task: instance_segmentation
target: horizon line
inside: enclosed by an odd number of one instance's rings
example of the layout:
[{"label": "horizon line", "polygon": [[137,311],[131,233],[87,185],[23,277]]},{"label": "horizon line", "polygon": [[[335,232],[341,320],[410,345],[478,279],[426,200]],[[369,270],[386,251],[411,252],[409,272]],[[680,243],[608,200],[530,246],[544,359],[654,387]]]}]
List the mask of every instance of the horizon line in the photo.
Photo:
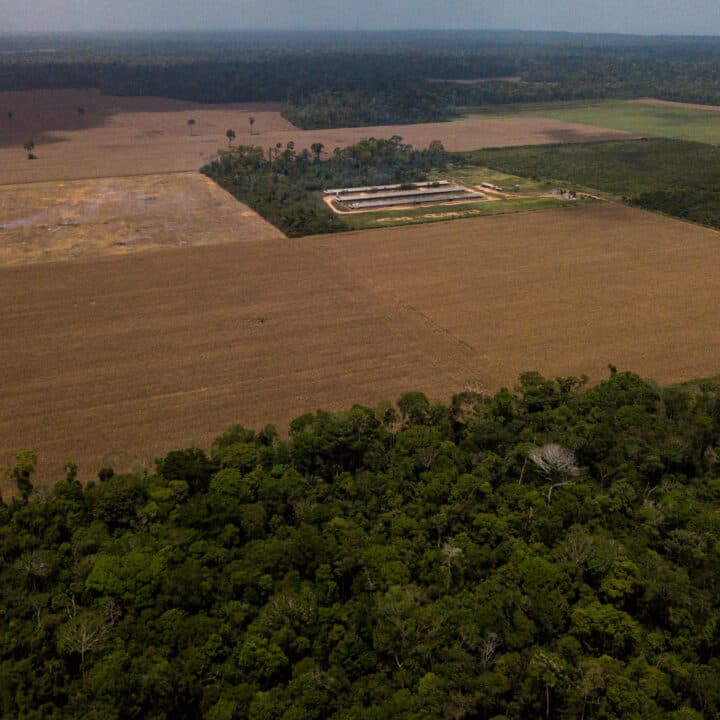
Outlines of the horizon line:
[{"label": "horizon line", "polygon": [[482,32],[489,33],[499,33],[552,34],[572,36],[648,38],[687,38],[696,39],[701,38],[720,39],[720,34],[696,33],[689,32],[677,33],[668,32],[662,33],[652,33],[608,31],[541,29],[529,29],[506,27],[490,28],[486,27],[466,28],[453,27],[441,28],[434,27],[414,28],[363,28],[340,26],[317,28],[248,27],[222,28],[218,27],[198,28],[179,27],[175,28],[119,28],[111,29],[105,28],[69,30],[54,30],[48,29],[0,31],[0,38],[23,36],[64,36],[130,34],[166,34],[187,33],[191,34],[214,33],[222,34],[243,33],[256,33],[327,34],[339,32],[351,34],[372,33],[376,34],[407,33],[462,33],[466,34]]}]

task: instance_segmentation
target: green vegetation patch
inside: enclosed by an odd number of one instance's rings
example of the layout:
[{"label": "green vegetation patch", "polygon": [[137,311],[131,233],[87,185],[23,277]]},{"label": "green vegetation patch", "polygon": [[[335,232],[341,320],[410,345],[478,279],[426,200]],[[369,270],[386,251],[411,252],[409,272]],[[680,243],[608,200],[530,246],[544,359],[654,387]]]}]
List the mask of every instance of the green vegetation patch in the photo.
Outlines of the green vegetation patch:
[{"label": "green vegetation patch", "polygon": [[495,149],[459,154],[462,165],[475,163],[542,181],[550,179],[577,189],[592,188],[627,200],[635,205],[715,227],[720,229],[720,148],[712,145],[667,139],[644,140]]},{"label": "green vegetation patch", "polygon": [[22,452],[8,473],[18,497],[0,504],[0,717],[33,720],[83,718],[118,720],[222,719],[439,720],[446,718],[586,718],[590,720],[713,720],[720,717],[720,556],[716,550],[720,533],[720,394],[715,386],[665,388],[614,367],[608,380],[588,389],[581,378],[544,379],[536,373],[524,373],[515,389],[482,395],[469,387],[446,404],[431,404],[421,392],[406,393],[397,403],[304,415],[291,423],[286,441],[271,426],[257,432],[237,426],[216,439],[208,453],[192,447],[169,452],[150,473],[116,474],[108,467],[99,472],[97,482],[82,487],[70,462],[53,488],[34,489],[35,453]]},{"label": "green vegetation patch", "polygon": [[504,191],[510,192],[531,193],[548,192],[558,186],[549,181],[534,179],[511,174],[492,168],[480,165],[467,164],[469,165],[455,165],[448,174],[448,178],[457,183],[467,186],[479,186],[484,182],[502,187]]},{"label": "green vegetation patch", "polygon": [[344,216],[345,223],[352,229],[361,229],[438,222],[456,219],[543,210],[581,204],[586,201],[569,200],[547,197],[538,198],[519,198],[506,200],[434,205],[430,207],[398,209],[398,210],[361,213]]},{"label": "green vegetation patch", "polygon": [[407,88],[403,83],[393,91],[379,91],[371,92],[354,90],[316,93],[287,104],[282,115],[294,125],[306,130],[313,129],[436,122],[458,117],[458,113],[447,96],[421,85]]},{"label": "green vegetation patch", "polygon": [[720,144],[720,115],[717,111],[649,104],[635,101],[585,102],[533,104],[518,106],[504,106],[484,111],[469,109],[467,114],[483,116],[490,114],[497,117],[540,117],[625,131],[635,134],[664,137],[714,144]]}]

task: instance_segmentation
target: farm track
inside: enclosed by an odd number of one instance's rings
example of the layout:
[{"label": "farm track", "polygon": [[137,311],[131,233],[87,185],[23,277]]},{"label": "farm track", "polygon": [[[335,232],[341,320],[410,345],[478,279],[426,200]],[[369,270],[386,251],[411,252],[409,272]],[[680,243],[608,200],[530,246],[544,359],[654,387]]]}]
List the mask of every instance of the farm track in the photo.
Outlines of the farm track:
[{"label": "farm track", "polygon": [[715,273],[719,233],[611,203],[567,209],[289,240],[284,238],[154,250],[130,255],[0,267],[0,386],[1,464],[7,465],[16,451],[33,447],[40,456],[40,480],[56,479],[68,458],[79,462],[83,479],[90,479],[101,465],[152,467],[152,460],[170,449],[191,445],[207,446],[212,438],[235,422],[257,428],[272,421],[284,432],[290,419],[317,408],[342,410],[357,402],[371,405],[416,389],[445,402],[469,380],[494,390],[532,368],[550,376],[587,373],[594,382],[606,375],[608,362],[670,383],[720,372],[716,319],[720,310]]}]

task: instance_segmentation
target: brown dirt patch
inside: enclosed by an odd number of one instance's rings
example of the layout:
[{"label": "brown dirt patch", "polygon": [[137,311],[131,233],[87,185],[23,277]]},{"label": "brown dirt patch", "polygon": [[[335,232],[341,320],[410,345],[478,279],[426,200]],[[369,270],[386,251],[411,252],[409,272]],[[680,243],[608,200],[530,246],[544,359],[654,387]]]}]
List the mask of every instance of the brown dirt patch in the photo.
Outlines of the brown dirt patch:
[{"label": "brown dirt patch", "polygon": [[67,259],[104,254],[120,255],[144,249],[172,246],[203,245],[234,241],[277,239],[284,235],[246,206],[238,202],[208,178],[196,172],[93,180],[39,183],[0,187],[0,265]]},{"label": "brown dirt patch", "polygon": [[[448,150],[456,151],[498,146],[589,141],[632,137],[623,132],[541,118],[471,119],[456,122],[314,131],[298,130],[280,116],[277,106],[255,105],[206,106],[156,98],[114,98],[87,91],[37,91],[21,93],[0,93],[0,139],[0,185],[43,181],[109,177],[195,170],[214,157],[218,149],[227,146],[225,131],[232,128],[237,134],[236,143],[260,145],[264,148],[294,140],[299,149],[308,148],[315,142],[323,143],[328,152],[372,136],[389,138],[395,134],[417,147],[426,147],[434,140],[442,140]],[[31,137],[35,139],[37,160],[29,161],[21,145]],[[249,132],[249,116],[256,117],[253,136]],[[187,124],[190,118],[197,120],[191,137]],[[14,120],[7,119],[6,109],[14,108]],[[82,118],[76,113],[79,106],[87,108]]]},{"label": "brown dirt patch", "polygon": [[492,389],[514,382],[520,372],[534,368],[548,375],[587,373],[594,381],[606,375],[608,362],[669,382],[719,373],[720,363],[714,333],[720,306],[715,271],[720,235],[714,231],[621,206],[601,205],[310,238],[163,250],[120,257],[0,268],[0,357],[2,465],[19,449],[34,448],[40,455],[43,479],[58,478],[64,460],[76,459],[86,480],[102,465],[147,464],[167,449],[207,443],[235,421],[256,427],[270,421],[285,429],[288,419],[317,408],[345,408],[355,401],[370,404],[415,388],[444,401],[470,377]]}]

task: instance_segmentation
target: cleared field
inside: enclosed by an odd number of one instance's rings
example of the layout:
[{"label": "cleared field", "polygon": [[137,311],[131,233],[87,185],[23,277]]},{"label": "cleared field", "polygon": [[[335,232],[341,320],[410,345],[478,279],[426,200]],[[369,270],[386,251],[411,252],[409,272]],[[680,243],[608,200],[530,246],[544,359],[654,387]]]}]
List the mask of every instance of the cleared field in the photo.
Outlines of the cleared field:
[{"label": "cleared field", "polygon": [[112,258],[0,268],[0,385],[1,464],[8,464],[17,450],[34,447],[41,459],[41,479],[57,478],[64,460],[75,459],[85,480],[101,466],[150,465],[153,458],[172,448],[202,444],[237,421],[255,427],[274,421],[283,431],[289,419],[317,408],[344,408],[355,402],[373,404],[415,388],[444,401],[470,378],[492,389],[514,382],[520,372],[534,368],[549,375],[587,373],[594,381],[606,375],[608,362],[670,382],[718,374],[720,367],[715,328],[720,309],[715,264],[720,236],[714,231],[621,206],[594,204],[565,209],[311,238],[167,249]]},{"label": "cleared field", "polygon": [[400,209],[388,209],[372,212],[364,211],[344,214],[343,219],[354,230],[389,227],[400,225],[421,224],[466,218],[545,210],[573,205],[583,201],[567,200],[550,197],[532,197],[473,202],[460,202],[418,207],[407,207]]},{"label": "cleared field", "polygon": [[491,168],[475,165],[469,165],[460,167],[453,167],[451,180],[461,184],[478,187],[484,182],[500,186],[506,191],[525,193],[546,193],[553,189],[557,188],[557,183],[553,183],[510,174]]},{"label": "cleared field", "polygon": [[594,381],[606,375],[608,362],[669,382],[719,373],[720,359],[715,329],[720,306],[714,264],[720,241],[718,232],[620,205],[601,203],[539,213],[506,215],[416,227],[353,233],[311,241],[333,256],[387,306],[398,305],[411,309],[426,326],[437,328],[473,352],[473,376],[492,389],[512,381],[524,370],[535,369],[549,375],[587,373]]},{"label": "cleared field", "polygon": [[198,173],[183,173],[93,180],[37,183],[0,187],[0,265],[57,260],[108,254],[120,255],[139,250],[159,247],[215,244],[230,241],[253,241],[282,238],[282,233],[244,205],[238,202],[208,178]]},{"label": "cleared field", "polygon": [[720,144],[720,125],[717,114],[720,108],[648,99],[634,101],[610,101],[579,103],[546,104],[534,107],[530,105],[514,111],[508,108],[507,117],[547,118],[562,121],[616,129],[637,135],[647,135],[696,141],[712,144]]},{"label": "cleared field", "polygon": [[2,467],[19,448],[35,448],[41,459],[41,478],[55,477],[66,459],[75,457],[86,480],[102,465],[131,466],[135,463],[149,465],[158,454],[178,445],[207,444],[212,437],[238,421],[257,427],[273,421],[283,428],[292,417],[317,408],[342,408],[352,401],[372,403],[419,386],[444,395],[463,384],[471,354],[440,332],[424,326],[406,309],[381,303],[324,251],[284,238],[263,243],[193,247],[71,263],[52,263],[0,269],[0,296],[4,310],[0,317],[0,427]]},{"label": "cleared field", "polygon": [[[203,106],[192,103],[154,98],[120,98],[101,96],[91,91],[37,91],[18,93],[0,93],[0,184],[122,176],[195,170],[210,160],[219,148],[227,146],[226,129],[236,131],[236,144],[256,144],[264,148],[293,141],[300,150],[321,142],[328,152],[372,136],[389,138],[396,134],[417,147],[426,147],[433,140],[442,140],[448,150],[466,150],[488,147],[599,140],[626,137],[622,132],[542,118],[480,119],[419,125],[371,127],[316,131],[300,131],[281,117],[277,105],[255,105]],[[31,138],[35,140],[37,160],[29,161],[22,145]],[[249,122],[250,116],[256,118],[251,136]],[[186,123],[191,119],[196,120],[192,130]]]}]

